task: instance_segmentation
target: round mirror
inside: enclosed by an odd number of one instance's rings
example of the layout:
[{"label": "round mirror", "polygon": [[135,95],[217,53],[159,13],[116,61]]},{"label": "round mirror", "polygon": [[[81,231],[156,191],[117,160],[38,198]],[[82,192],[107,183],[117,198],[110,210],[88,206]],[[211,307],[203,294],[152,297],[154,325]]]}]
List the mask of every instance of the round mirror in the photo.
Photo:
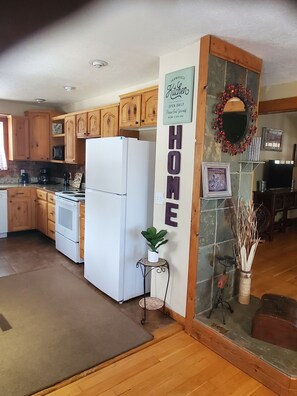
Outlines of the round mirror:
[{"label": "round mirror", "polygon": [[244,152],[251,143],[252,136],[254,136],[256,132],[256,122],[257,116],[256,105],[252,97],[250,89],[246,88],[240,84],[236,85],[230,84],[226,88],[219,96],[215,111],[217,117],[213,123],[213,127],[216,131],[215,140],[219,143],[221,143],[222,151],[227,152],[233,155]]},{"label": "round mirror", "polygon": [[223,114],[222,113],[223,128],[226,138],[231,144],[235,144],[239,142],[244,138],[246,134],[247,120],[247,113],[244,102],[238,97],[233,97],[227,101],[224,107]]}]

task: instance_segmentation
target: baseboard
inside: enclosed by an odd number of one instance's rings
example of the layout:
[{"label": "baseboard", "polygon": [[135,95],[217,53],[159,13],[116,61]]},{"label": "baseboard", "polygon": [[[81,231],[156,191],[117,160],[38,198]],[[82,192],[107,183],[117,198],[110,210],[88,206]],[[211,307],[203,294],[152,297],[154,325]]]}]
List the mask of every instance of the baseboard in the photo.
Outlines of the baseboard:
[{"label": "baseboard", "polygon": [[170,317],[183,326],[183,329],[185,326],[185,318],[171,309],[167,307],[165,307],[165,311]]}]

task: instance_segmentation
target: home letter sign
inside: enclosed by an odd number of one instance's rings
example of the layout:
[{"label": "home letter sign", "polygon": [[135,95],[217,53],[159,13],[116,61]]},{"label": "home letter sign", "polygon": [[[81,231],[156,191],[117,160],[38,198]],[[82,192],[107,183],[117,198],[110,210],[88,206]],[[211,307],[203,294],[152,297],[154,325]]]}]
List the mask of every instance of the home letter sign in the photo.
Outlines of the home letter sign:
[{"label": "home letter sign", "polygon": [[[180,151],[182,147],[182,125],[178,125],[175,132],[175,126],[169,126],[169,132],[168,147],[170,151],[168,151],[167,162],[167,171],[169,174],[167,177],[167,184],[166,199],[173,199],[177,201],[179,200],[180,190],[180,178],[179,174],[181,169],[181,153]],[[165,224],[175,227],[177,227],[179,223],[175,220],[177,217],[177,212],[179,207],[178,203],[168,202],[167,200],[165,210]]]}]

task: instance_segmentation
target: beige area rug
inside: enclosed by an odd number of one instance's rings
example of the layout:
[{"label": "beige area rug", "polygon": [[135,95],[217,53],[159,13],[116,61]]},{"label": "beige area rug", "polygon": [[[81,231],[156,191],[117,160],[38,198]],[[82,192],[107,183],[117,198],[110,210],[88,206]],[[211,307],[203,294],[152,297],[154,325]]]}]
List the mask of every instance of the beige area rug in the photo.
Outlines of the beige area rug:
[{"label": "beige area rug", "polygon": [[62,267],[44,269],[0,278],[0,395],[7,396],[22,396],[34,393],[99,364],[104,361],[140,345],[152,339],[151,335],[99,295],[89,286]]}]

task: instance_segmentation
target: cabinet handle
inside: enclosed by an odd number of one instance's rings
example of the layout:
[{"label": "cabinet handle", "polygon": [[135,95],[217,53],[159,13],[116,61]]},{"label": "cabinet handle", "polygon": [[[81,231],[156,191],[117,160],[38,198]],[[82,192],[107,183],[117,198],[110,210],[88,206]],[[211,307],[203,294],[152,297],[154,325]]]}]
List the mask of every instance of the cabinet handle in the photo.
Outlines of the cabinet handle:
[{"label": "cabinet handle", "polygon": [[136,121],[135,124],[138,124],[140,122]]},{"label": "cabinet handle", "polygon": [[24,195],[24,193],[22,192],[16,192],[16,195]]}]

